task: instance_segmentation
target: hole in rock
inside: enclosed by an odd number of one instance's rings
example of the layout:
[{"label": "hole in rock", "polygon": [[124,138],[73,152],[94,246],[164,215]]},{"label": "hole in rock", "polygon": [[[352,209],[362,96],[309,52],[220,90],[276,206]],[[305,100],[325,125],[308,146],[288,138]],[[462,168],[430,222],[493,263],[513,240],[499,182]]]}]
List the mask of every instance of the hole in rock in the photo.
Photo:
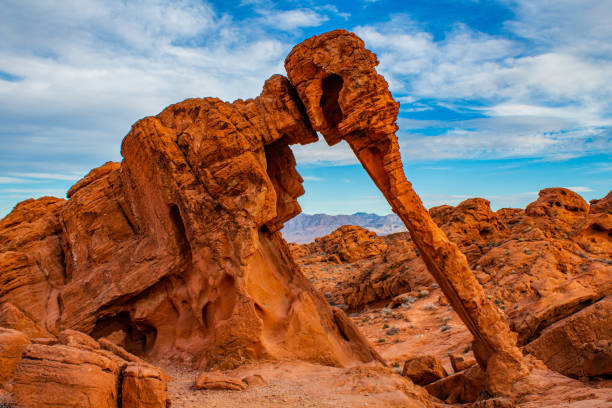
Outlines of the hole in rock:
[{"label": "hole in rock", "polygon": [[202,311],[202,321],[204,325],[205,330],[209,330],[209,329],[214,327],[214,309],[209,301],[203,306]]},{"label": "hole in rock", "polygon": [[327,123],[330,127],[334,127],[343,120],[343,115],[340,107],[338,101],[340,91],[343,85],[343,81],[341,77],[335,74],[332,74],[322,80],[322,89],[323,93],[321,98],[320,105],[323,111],[323,114]]},{"label": "hole in rock", "polygon": [[157,330],[153,326],[146,324],[132,322],[128,311],[124,311],[112,316],[108,316],[98,319],[94,328],[90,335],[95,339],[105,337],[109,337],[112,341],[116,341],[121,346],[131,353],[142,356],[152,349],[157,335]]},{"label": "hole in rock", "polygon": [[175,236],[175,240],[179,249],[181,253],[189,257],[191,256],[191,250],[189,242],[187,238],[185,226],[179,210],[176,205],[171,205],[169,213],[170,219],[174,227]]}]

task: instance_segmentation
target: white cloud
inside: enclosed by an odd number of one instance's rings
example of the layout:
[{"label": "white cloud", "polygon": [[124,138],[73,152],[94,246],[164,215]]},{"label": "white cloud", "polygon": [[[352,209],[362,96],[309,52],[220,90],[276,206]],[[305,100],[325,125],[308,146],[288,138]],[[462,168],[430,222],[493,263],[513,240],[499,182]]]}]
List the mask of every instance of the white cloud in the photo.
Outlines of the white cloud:
[{"label": "white cloud", "polygon": [[580,193],[590,192],[595,191],[589,187],[583,186],[569,186],[571,187],[566,187],[566,188],[575,192]]},{"label": "white cloud", "polygon": [[25,180],[13,177],[8,177],[0,176],[0,184],[19,184],[24,182]]},{"label": "white cloud", "polygon": [[276,10],[271,10],[261,9],[257,11],[264,17],[264,24],[285,31],[294,31],[304,27],[314,27],[319,26],[329,18],[326,15],[320,14],[311,9]]},{"label": "white cloud", "polygon": [[306,181],[323,181],[324,179],[320,177],[314,176],[302,176],[303,180]]},{"label": "white cloud", "polygon": [[[609,129],[585,128],[578,128],[571,130],[564,130],[562,122],[556,124],[546,120],[512,117],[469,120],[456,123],[456,127],[450,129],[439,135],[427,136],[416,133],[399,133],[399,142],[403,158],[408,160],[476,159],[483,158],[492,159],[524,157],[543,158],[547,161],[557,161],[589,154],[612,151],[612,139]],[[554,118],[552,122],[560,122]]]},{"label": "white cloud", "polygon": [[[387,79],[394,94],[401,103],[400,114],[406,116],[438,106],[457,111],[457,118],[469,106],[473,114],[481,114],[488,117],[469,121],[422,121],[400,118],[400,131],[415,129],[412,135],[403,135],[402,151],[405,158],[419,159],[517,157],[540,157],[546,160],[562,160],[591,153],[603,153],[612,151],[612,103],[609,97],[612,93],[612,52],[603,52],[596,45],[612,37],[609,21],[612,16],[612,3],[608,0],[610,7],[605,10],[595,1],[580,3],[567,1],[534,3],[526,1],[508,2],[517,12],[517,20],[505,25],[523,39],[488,35],[459,24],[441,40],[434,40],[433,36],[404,14],[393,16],[388,22],[358,27],[354,30],[378,56],[381,63],[379,70]],[[436,127],[444,132],[435,136],[418,133],[418,129]],[[583,36],[576,35],[568,21],[584,19],[576,30]],[[589,41],[594,41],[592,49],[588,48]]]},{"label": "white cloud", "polygon": [[82,174],[76,174],[54,173],[47,173],[25,172],[19,172],[15,173],[9,173],[15,176],[36,179],[53,180],[76,181],[82,177]]},{"label": "white cloud", "polygon": [[42,172],[69,163],[80,169],[88,169],[109,159],[119,160],[119,143],[135,121],[144,116],[155,114],[168,105],[189,97],[215,96],[227,100],[258,96],[265,79],[275,73],[283,72],[282,61],[291,45],[269,36],[256,25],[238,24],[229,16],[218,14],[205,2],[194,0],[169,1],[163,0],[140,0],[132,2],[110,2],[99,0],[72,0],[63,2],[39,1],[11,1],[3,3],[3,11],[0,15],[0,70],[21,77],[19,81],[0,81],[0,119],[4,125],[0,132],[0,171],[15,170],[18,161],[44,163],[39,168]]},{"label": "white cloud", "polygon": [[305,145],[293,145],[291,148],[298,164],[331,164],[342,165],[355,164],[359,163],[355,155],[346,142],[342,141],[334,146],[328,146],[321,136],[318,142]]}]

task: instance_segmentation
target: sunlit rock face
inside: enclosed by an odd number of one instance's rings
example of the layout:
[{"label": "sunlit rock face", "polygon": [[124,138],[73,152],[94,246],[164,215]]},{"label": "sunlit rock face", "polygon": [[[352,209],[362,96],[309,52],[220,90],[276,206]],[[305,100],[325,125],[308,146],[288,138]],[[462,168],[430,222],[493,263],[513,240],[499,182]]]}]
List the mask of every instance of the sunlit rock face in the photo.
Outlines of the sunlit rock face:
[{"label": "sunlit rock face", "polygon": [[301,212],[296,198],[304,192],[289,144],[315,142],[316,135],[293,88],[285,77],[273,75],[258,98],[228,103],[213,98],[191,99],[169,107],[156,116],[139,120],[122,142],[123,163],[108,163],[92,171],[68,191],[69,201],[50,199],[24,201],[2,222],[0,232],[2,246],[0,300],[27,314],[40,329],[56,334],[65,327],[84,331],[96,338],[107,337],[135,353],[154,359],[169,359],[200,366],[232,367],[250,360],[296,358],[334,365],[350,365],[379,358],[340,310],[333,310],[296,267],[278,230],[286,220]]}]

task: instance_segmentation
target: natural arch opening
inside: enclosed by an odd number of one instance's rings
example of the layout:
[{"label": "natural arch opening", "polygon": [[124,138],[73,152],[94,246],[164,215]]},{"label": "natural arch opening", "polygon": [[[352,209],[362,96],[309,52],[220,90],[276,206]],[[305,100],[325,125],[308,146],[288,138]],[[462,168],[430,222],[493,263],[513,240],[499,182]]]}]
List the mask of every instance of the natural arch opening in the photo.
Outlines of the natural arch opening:
[{"label": "natural arch opening", "polygon": [[343,79],[339,76],[335,74],[331,74],[322,80],[322,95],[320,105],[327,123],[330,128],[334,128],[343,120],[343,114],[338,101],[340,92],[343,86]]}]

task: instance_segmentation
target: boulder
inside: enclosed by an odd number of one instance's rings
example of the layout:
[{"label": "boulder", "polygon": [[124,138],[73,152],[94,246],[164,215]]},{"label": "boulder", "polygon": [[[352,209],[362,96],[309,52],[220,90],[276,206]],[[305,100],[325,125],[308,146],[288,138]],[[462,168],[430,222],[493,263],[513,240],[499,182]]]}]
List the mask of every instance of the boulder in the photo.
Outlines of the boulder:
[{"label": "boulder", "polygon": [[160,369],[148,365],[144,365],[136,363],[129,363],[123,370],[123,376],[121,388],[121,403],[122,408],[163,408],[170,407],[170,401],[167,395],[167,389],[163,374]]},{"label": "boulder", "polygon": [[330,234],[320,238],[315,239],[315,242],[309,247],[315,247],[320,251],[328,255],[337,255],[340,261],[345,262],[353,262],[374,257],[379,256],[387,250],[387,245],[384,239],[380,238],[373,232],[361,227],[348,225],[339,228]]},{"label": "boulder", "polygon": [[42,338],[44,337],[49,338],[53,336],[33,320],[27,316],[19,309],[9,302],[0,304],[0,327],[11,328],[22,332],[31,338]]},{"label": "boulder", "polygon": [[462,371],[478,363],[476,361],[474,358],[467,358],[464,356],[457,354],[450,354],[449,356],[452,367],[455,373]]},{"label": "boulder", "polygon": [[95,340],[89,336],[84,333],[73,330],[67,329],[59,333],[58,339],[61,344],[68,346],[90,350],[96,350],[100,349],[100,344]]},{"label": "boulder", "polygon": [[425,389],[433,396],[449,404],[460,403],[471,403],[477,400],[487,388],[486,382],[486,378],[482,370],[477,365],[439,380],[425,386]]},{"label": "boulder", "polygon": [[248,385],[241,379],[229,376],[219,372],[203,372],[197,376],[194,382],[194,388],[197,389],[222,390],[232,390],[241,391],[246,389]]},{"label": "boulder", "polygon": [[0,327],[0,389],[4,388],[11,379],[13,378],[15,370],[22,356],[23,352],[30,343],[28,337],[23,333],[16,330],[8,329]]},{"label": "boulder", "polygon": [[601,213],[612,214],[612,191],[610,191],[604,198],[600,199],[591,200],[590,205],[590,213],[592,214]]},{"label": "boulder", "polygon": [[258,374],[254,374],[248,376],[244,378],[242,378],[242,382],[247,384],[248,387],[252,387],[263,386],[268,385],[268,384],[262,376]]},{"label": "boulder", "polygon": [[411,379],[415,384],[423,386],[429,384],[447,376],[448,375],[441,363],[435,356],[421,356],[406,361],[402,371],[402,375]]},{"label": "boulder", "polygon": [[61,345],[48,346],[39,344],[31,344],[25,350],[22,358],[17,365],[12,383],[12,392],[16,401],[20,405],[35,408],[49,408],[58,406],[92,408],[115,408],[117,404],[119,373],[119,368],[113,360],[102,354],[97,352]]},{"label": "boulder", "polygon": [[607,297],[562,320],[558,321],[544,330],[540,336],[526,346],[526,350],[544,362],[548,367],[565,375],[575,377],[612,376],[612,297]]}]

